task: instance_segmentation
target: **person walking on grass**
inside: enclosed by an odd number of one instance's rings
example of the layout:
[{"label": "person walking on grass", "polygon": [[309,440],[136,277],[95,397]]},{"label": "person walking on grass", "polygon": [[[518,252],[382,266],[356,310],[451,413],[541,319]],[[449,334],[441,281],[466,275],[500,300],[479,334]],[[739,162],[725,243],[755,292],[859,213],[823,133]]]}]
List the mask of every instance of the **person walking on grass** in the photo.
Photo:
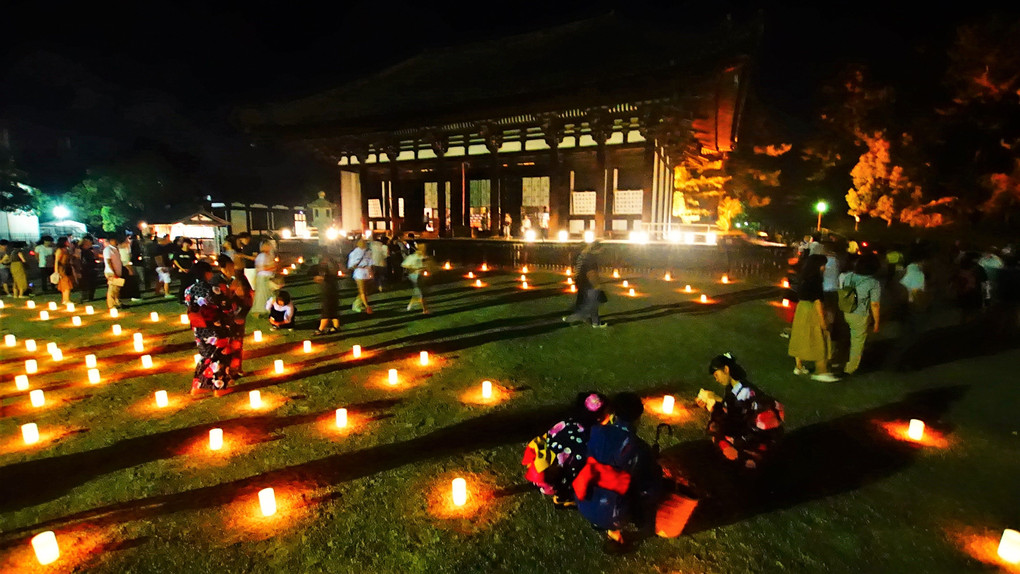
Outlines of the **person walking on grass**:
[{"label": "person walking on grass", "polygon": [[827,260],[824,255],[816,254],[806,258],[800,271],[797,291],[799,300],[795,312],[787,354],[795,358],[794,375],[805,375],[809,373],[804,363],[810,361],[815,363],[815,373],[810,377],[814,380],[825,382],[834,382],[838,380],[828,369],[828,361],[830,357],[831,340],[822,302],[823,296],[823,274]]},{"label": "person walking on grass", "polygon": [[107,305],[109,309],[117,308],[121,305],[119,297],[121,288],[125,283],[123,276],[123,265],[118,247],[120,238],[115,235],[109,235],[106,240],[106,246],[103,251],[104,272],[107,282],[107,293],[106,297]]},{"label": "person walking on grass", "polygon": [[[372,275],[377,291],[383,293],[387,272],[386,266],[391,242],[387,236],[383,236],[373,235],[369,245],[371,251],[372,265]],[[390,279],[396,279],[395,277]]]},{"label": "person walking on grass", "polygon": [[601,245],[598,241],[587,245],[579,255],[575,263],[578,293],[574,312],[570,315],[563,317],[562,320],[569,323],[586,323],[596,328],[605,328],[608,323],[601,322],[599,316],[599,306],[604,300],[604,295],[599,286],[599,255],[601,251]]},{"label": "person walking on grass", "polygon": [[185,238],[180,242],[180,250],[173,255],[172,263],[174,268],[178,274],[180,279],[180,285],[178,291],[178,299],[183,302],[185,290],[194,282],[194,276],[192,270],[195,264],[196,260],[195,254],[192,249],[193,243],[191,239]]},{"label": "person walking on grass", "polygon": [[267,313],[265,306],[272,296],[273,287],[272,282],[277,270],[275,257],[272,253],[272,243],[264,239],[259,246],[260,250],[254,261],[255,271],[254,300],[255,304],[253,314],[259,315]]},{"label": "person walking on grass", "polygon": [[61,302],[65,305],[71,302],[70,297],[76,283],[71,254],[67,237],[62,237],[58,240],[54,254],[54,264],[53,271],[57,276],[58,280],[56,284],[58,290],[61,294]]},{"label": "person walking on grass", "polygon": [[880,325],[880,307],[881,285],[874,275],[878,272],[880,262],[873,253],[863,254],[858,260],[853,272],[843,273],[840,277],[840,289],[851,288],[856,292],[856,304],[852,311],[844,312],[844,318],[849,326],[850,336],[849,358],[844,369],[844,374],[853,374],[859,367],[868,333],[869,319],[872,323],[873,332],[877,333]]},{"label": "person walking on grass", "polygon": [[231,338],[231,366],[234,370],[237,377],[244,376],[243,367],[243,345],[246,327],[246,319],[253,306],[253,290],[244,273],[236,269],[234,261],[228,256],[221,253],[218,260],[219,266],[219,277],[217,277],[217,285],[222,293],[227,299],[231,306],[228,327]]},{"label": "person walking on grass", "polygon": [[195,368],[192,384],[191,395],[198,395],[205,392],[213,391],[217,397],[228,392],[227,386],[236,378],[236,371],[232,365],[234,346],[231,331],[232,324],[231,303],[216,286],[212,285],[213,273],[211,265],[204,261],[199,261],[190,269],[194,282],[184,290],[184,302],[187,307],[189,320],[194,332],[197,347],[201,358]]},{"label": "person walking on grass", "polygon": [[319,336],[333,333],[339,330],[339,266],[337,262],[328,251],[328,248],[323,247],[314,279],[319,285],[320,291],[320,317],[318,329],[314,331],[313,335]]},{"label": "person walking on grass", "polygon": [[97,262],[95,253],[93,249],[94,241],[93,236],[87,235],[81,239],[79,246],[79,254],[81,277],[79,283],[79,289],[81,293],[81,299],[83,303],[91,302],[95,299]]},{"label": "person walking on grass", "polygon": [[41,291],[47,293],[52,291],[53,285],[49,280],[49,277],[54,264],[54,252],[53,237],[48,235],[40,237],[40,242],[35,248],[40,277]]},{"label": "person walking on grass", "polygon": [[356,312],[364,311],[371,315],[372,310],[367,297],[367,284],[372,279],[373,256],[365,239],[359,239],[356,247],[348,256],[347,266],[357,286],[358,293],[352,305],[352,309]]},{"label": "person walking on grass", "polygon": [[427,261],[424,242],[416,245],[416,250],[405,257],[402,263],[402,267],[407,270],[408,277],[412,286],[412,291],[411,298],[407,306],[407,311],[412,311],[415,303],[420,304],[423,314],[429,314],[424,297],[424,284],[426,280],[427,270]]}]

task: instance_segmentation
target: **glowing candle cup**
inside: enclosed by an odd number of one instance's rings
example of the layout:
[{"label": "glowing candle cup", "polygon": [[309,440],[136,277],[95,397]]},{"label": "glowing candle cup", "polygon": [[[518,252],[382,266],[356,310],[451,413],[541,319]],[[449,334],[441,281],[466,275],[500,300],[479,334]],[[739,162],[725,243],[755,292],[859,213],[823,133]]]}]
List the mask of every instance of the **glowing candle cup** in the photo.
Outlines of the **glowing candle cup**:
[{"label": "glowing candle cup", "polygon": [[81,317],[77,316],[73,316],[75,317],[72,317],[72,325],[76,327],[80,327],[82,325],[82,321]]},{"label": "glowing candle cup", "polygon": [[277,508],[274,489],[272,488],[265,488],[260,490],[258,494],[261,512],[263,516],[270,516],[276,513]]},{"label": "glowing candle cup", "polygon": [[27,304],[27,308],[30,309],[35,309],[36,307],[36,305],[34,301],[28,301]]},{"label": "glowing candle cup", "polygon": [[57,349],[58,348],[57,343],[53,342],[50,342],[46,344],[46,352],[52,355]]},{"label": "glowing candle cup", "polygon": [[925,429],[925,425],[923,421],[916,419],[911,419],[909,425],[907,434],[910,439],[917,441],[923,438]]},{"label": "glowing candle cup", "polygon": [[429,353],[426,351],[421,351],[419,357],[419,359],[421,366],[427,366],[429,363]]},{"label": "glowing candle cup", "polygon": [[482,394],[482,398],[487,400],[492,398],[492,382],[487,380],[482,382],[482,388],[481,390]]},{"label": "glowing candle cup", "polygon": [[256,409],[261,407],[262,403],[260,391],[256,390],[249,391],[249,401],[251,408]]},{"label": "glowing candle cup", "polygon": [[256,342],[262,342],[263,338],[263,333],[259,330],[257,330],[253,332],[253,341]]},{"label": "glowing candle cup", "polygon": [[1013,564],[1020,564],[1020,531],[1009,529],[1005,529],[1001,538],[997,551],[999,556],[1008,563]]},{"label": "glowing candle cup", "polygon": [[480,279],[475,281],[475,287],[482,287],[482,283]]},{"label": "glowing candle cup", "polygon": [[23,440],[25,444],[34,444],[38,442],[40,437],[37,425],[36,423],[28,423],[21,426]]},{"label": "glowing candle cup", "polygon": [[100,373],[98,369],[88,369],[88,379],[90,384],[96,384],[100,382]]},{"label": "glowing candle cup", "polygon": [[202,355],[197,353],[193,355],[193,359],[196,366],[197,365],[202,361]]},{"label": "glowing candle cup", "polygon": [[119,312],[117,308],[111,308],[109,311],[110,316],[115,318],[119,316]]},{"label": "glowing candle cup", "polygon": [[153,367],[153,363],[151,355],[143,355],[141,358],[141,363],[142,367],[146,369],[150,369]]},{"label": "glowing candle cup", "polygon": [[45,399],[43,390],[39,389],[30,391],[30,402],[32,406],[37,408],[42,407],[45,403]]},{"label": "glowing candle cup", "polygon": [[86,368],[95,368],[97,365],[97,358],[95,354],[86,355],[85,360]]},{"label": "glowing candle cup", "polygon": [[48,309],[52,311],[56,311],[58,307],[56,302],[49,302],[48,307]]},{"label": "glowing candle cup", "polygon": [[38,367],[36,359],[29,359],[25,361],[25,366],[26,374],[33,374],[38,372]]},{"label": "glowing candle cup", "polygon": [[708,300],[707,295],[703,294],[700,297],[700,302],[703,303],[708,303]]},{"label": "glowing candle cup", "polygon": [[154,311],[150,313],[150,320],[153,322],[158,322],[159,320],[159,313]]},{"label": "glowing candle cup", "polygon": [[348,414],[346,408],[338,408],[336,411],[336,426],[339,428],[345,428],[348,423]]},{"label": "glowing candle cup", "polygon": [[674,410],[675,398],[670,395],[664,395],[662,402],[662,412],[665,414],[672,414]]},{"label": "glowing candle cup", "polygon": [[114,336],[120,336],[122,333],[122,327],[118,324],[114,324],[111,329]]},{"label": "glowing candle cup", "polygon": [[636,296],[636,293],[634,288],[630,288],[628,294],[632,297]]},{"label": "glowing candle cup", "polygon": [[790,306],[790,302],[789,299],[785,299],[785,297],[781,302],[782,307],[787,308]]},{"label": "glowing candle cup", "polygon": [[16,375],[15,380],[16,390],[23,391],[29,389],[29,380],[27,375]]},{"label": "glowing candle cup", "polygon": [[684,290],[686,293],[690,293],[692,292],[692,288],[690,284],[686,285]]},{"label": "glowing candle cup", "polygon": [[671,274],[667,272],[666,274],[665,274],[663,279],[668,282],[672,280]]},{"label": "glowing candle cup", "polygon": [[528,284],[526,281],[523,281],[521,286],[523,290],[524,288],[525,290],[529,288]]},{"label": "glowing candle cup", "polygon": [[726,284],[730,283],[729,282],[729,276],[724,274],[721,278],[721,283]]},{"label": "glowing candle cup", "polygon": [[30,352],[35,352],[37,349],[37,345],[35,339],[28,339],[24,341],[26,350]]},{"label": "glowing candle cup", "polygon": [[615,279],[619,279],[620,277],[619,271],[616,269],[614,269],[613,272],[612,277]]},{"label": "glowing candle cup", "polygon": [[58,348],[53,351],[52,355],[52,359],[57,362],[61,361],[63,360],[63,356],[62,351]]},{"label": "glowing candle cup", "polygon": [[274,360],[274,372],[277,374],[282,374],[284,371],[284,361],[280,359],[276,359],[278,360]]},{"label": "glowing candle cup", "polygon": [[95,312],[94,307],[90,305],[89,305],[85,307],[85,311],[86,315],[93,315]]},{"label": "glowing candle cup", "polygon": [[168,406],[168,393],[164,390],[160,390],[155,392],[155,400],[157,408],[164,408]]},{"label": "glowing candle cup", "polygon": [[362,353],[362,349],[360,345],[353,345],[352,350],[352,356],[356,359],[361,357]]},{"label": "glowing candle cup", "polygon": [[74,312],[76,307],[74,303],[67,303],[66,306],[66,310],[73,313]]},{"label": "glowing candle cup", "polygon": [[396,385],[398,382],[398,374],[397,369],[388,369],[388,381],[390,385]]},{"label": "glowing candle cup", "polygon": [[48,321],[49,319],[49,314],[48,312],[44,310],[45,311],[40,311],[39,318],[43,321]]},{"label": "glowing candle cup", "polygon": [[622,285],[624,288],[628,288],[629,286],[629,282],[628,280],[624,280],[622,283]]},{"label": "glowing candle cup", "polygon": [[452,483],[452,492],[453,504],[458,507],[463,506],[467,501],[467,489],[466,480],[463,478],[455,478]]},{"label": "glowing candle cup", "polygon": [[220,450],[223,445],[223,432],[221,428],[212,428],[209,433],[209,446],[210,450]]},{"label": "glowing candle cup", "polygon": [[312,351],[312,343],[310,340],[307,340],[303,341],[303,351],[306,353],[311,353]]},{"label": "glowing candle cup", "polygon": [[17,343],[15,335],[11,334],[7,334],[4,338],[4,342],[6,346],[10,347],[14,347]]},{"label": "glowing candle cup", "polygon": [[185,325],[189,325],[190,323],[189,319],[187,314],[181,314],[180,317],[180,324]]},{"label": "glowing candle cup", "polygon": [[45,531],[33,537],[31,541],[38,562],[42,565],[47,565],[56,561],[60,555],[59,547],[55,535],[52,531]]}]

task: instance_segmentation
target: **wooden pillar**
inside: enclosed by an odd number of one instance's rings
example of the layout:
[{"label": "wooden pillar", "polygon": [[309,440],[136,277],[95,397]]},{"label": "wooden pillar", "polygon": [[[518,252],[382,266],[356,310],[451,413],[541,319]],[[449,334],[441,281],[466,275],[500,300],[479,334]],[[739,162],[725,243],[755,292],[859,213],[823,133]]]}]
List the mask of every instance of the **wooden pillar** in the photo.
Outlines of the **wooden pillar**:
[{"label": "wooden pillar", "polygon": [[642,180],[643,196],[642,220],[652,224],[652,229],[659,231],[664,235],[659,239],[667,239],[665,228],[658,224],[663,220],[659,212],[660,196],[661,192],[657,193],[657,184],[655,180],[657,176],[656,156],[654,142],[646,141],[641,165],[643,172]]},{"label": "wooden pillar", "polygon": [[542,126],[544,139],[550,150],[550,164],[549,168],[550,186],[549,206],[550,214],[549,239],[554,239],[560,229],[567,229],[569,219],[569,183],[564,176],[559,145],[563,136],[563,125],[558,116],[550,115],[543,122]]},{"label": "wooden pillar", "polygon": [[[502,146],[503,138],[502,129],[487,123],[482,127],[481,132],[486,147],[490,154],[490,231],[499,234],[502,228],[505,208],[501,201],[500,181],[501,167],[501,161],[498,155],[498,150]],[[520,223],[515,221],[512,225],[516,226]]]},{"label": "wooden pillar", "polygon": [[596,227],[595,231],[596,237],[604,237],[606,230],[606,218],[609,205],[608,192],[610,185],[607,167],[606,142],[612,132],[612,120],[608,118],[604,111],[598,110],[590,114],[588,120],[591,136],[596,142],[596,156],[597,170],[600,180],[597,186],[597,194],[595,223]]},{"label": "wooden pillar", "polygon": [[389,184],[388,197],[384,197],[383,200],[387,207],[390,221],[390,228],[393,237],[396,237],[400,231],[400,225],[398,208],[399,196],[398,183],[399,171],[396,159],[400,152],[398,143],[386,146],[385,151],[390,163],[389,168],[390,179]]},{"label": "wooden pillar", "polygon": [[[437,196],[438,222],[436,228],[439,237],[447,237],[449,235],[446,223],[446,212],[448,208],[446,200],[446,187],[450,177],[445,159],[445,154],[448,149],[448,138],[442,136],[432,138],[431,145],[437,157]],[[457,225],[455,216],[451,213],[451,225]]]},{"label": "wooden pillar", "polygon": [[360,233],[369,228],[369,211],[368,207],[369,195],[369,182],[368,171],[366,163],[367,159],[367,154],[358,156],[358,165],[359,183],[361,190],[361,197],[362,217]]}]

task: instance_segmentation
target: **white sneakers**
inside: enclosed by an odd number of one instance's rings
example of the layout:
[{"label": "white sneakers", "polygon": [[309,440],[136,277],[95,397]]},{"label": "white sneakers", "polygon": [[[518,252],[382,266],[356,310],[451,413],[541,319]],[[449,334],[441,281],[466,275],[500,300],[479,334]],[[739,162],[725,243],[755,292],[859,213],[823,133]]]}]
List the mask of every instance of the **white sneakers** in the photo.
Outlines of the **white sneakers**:
[{"label": "white sneakers", "polygon": [[839,379],[831,373],[824,373],[820,374],[815,374],[811,376],[812,380],[823,382],[838,382]]},{"label": "white sneakers", "polygon": [[794,367],[793,374],[798,375],[805,375],[809,374],[809,370],[805,368]]}]

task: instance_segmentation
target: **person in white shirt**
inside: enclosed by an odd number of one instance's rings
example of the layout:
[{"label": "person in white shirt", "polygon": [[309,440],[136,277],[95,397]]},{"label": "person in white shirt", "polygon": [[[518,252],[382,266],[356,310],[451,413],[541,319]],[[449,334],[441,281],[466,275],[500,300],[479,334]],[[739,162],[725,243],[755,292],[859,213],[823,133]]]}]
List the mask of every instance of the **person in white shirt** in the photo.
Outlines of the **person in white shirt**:
[{"label": "person in white shirt", "polygon": [[367,243],[364,239],[358,240],[356,248],[349,254],[347,265],[348,269],[350,270],[358,288],[358,295],[355,299],[352,305],[352,310],[359,312],[363,310],[368,314],[372,313],[367,297],[366,290],[366,286],[372,277],[372,268],[374,264],[372,252]]},{"label": "person in white shirt", "polygon": [[55,250],[53,244],[53,238],[49,235],[41,237],[40,243],[34,248],[37,255],[37,262],[40,273],[42,289],[45,292],[49,292],[54,288],[49,279],[54,265],[54,256]]},{"label": "person in white shirt", "polygon": [[402,262],[402,267],[407,270],[408,276],[412,285],[412,293],[411,298],[407,306],[407,311],[411,311],[416,302],[421,305],[423,314],[428,314],[423,292],[423,284],[427,271],[425,251],[425,244],[419,243],[416,247],[416,251],[408,255]]},{"label": "person in white shirt", "polygon": [[550,216],[549,207],[547,206],[543,208],[543,211],[540,216],[539,222],[541,234],[543,240],[548,240],[549,238]]},{"label": "person in white shirt", "polygon": [[103,251],[104,269],[104,274],[107,280],[108,285],[107,294],[107,306],[112,309],[120,306],[120,302],[119,298],[120,290],[124,283],[123,274],[123,267],[120,253],[118,247],[120,237],[111,236],[107,238],[107,244]]},{"label": "person in white shirt", "polygon": [[269,299],[273,288],[271,284],[276,272],[276,261],[272,251],[273,247],[271,242],[264,240],[260,245],[260,252],[254,259],[255,271],[254,300],[256,304],[252,311],[253,315],[262,314],[261,302]]},{"label": "person in white shirt", "polygon": [[265,306],[266,310],[269,314],[269,321],[271,325],[271,330],[288,329],[293,330],[296,310],[288,291],[280,289],[276,295],[268,299]]}]

